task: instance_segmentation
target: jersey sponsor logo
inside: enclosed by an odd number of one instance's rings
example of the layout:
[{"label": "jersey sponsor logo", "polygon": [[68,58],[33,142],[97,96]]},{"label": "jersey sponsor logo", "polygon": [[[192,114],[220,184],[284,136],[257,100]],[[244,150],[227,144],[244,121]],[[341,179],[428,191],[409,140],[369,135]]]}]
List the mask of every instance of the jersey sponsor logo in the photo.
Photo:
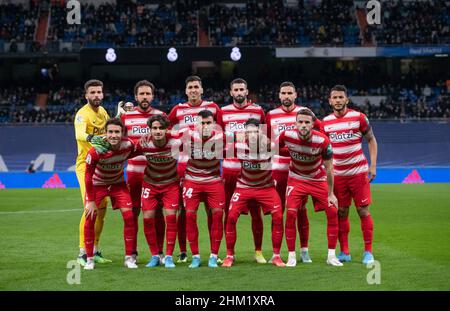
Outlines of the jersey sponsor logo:
[{"label": "jersey sponsor logo", "polygon": [[192,157],[195,159],[212,159],[216,157],[216,152],[214,151],[204,150],[198,149],[194,149],[192,152]]},{"label": "jersey sponsor logo", "polygon": [[172,157],[164,156],[160,156],[146,155],[146,158],[148,162],[155,163],[165,163],[172,162],[174,159]]},{"label": "jersey sponsor logo", "polygon": [[245,128],[244,123],[233,122],[229,122],[231,123],[228,123],[228,131],[241,131],[245,130]]},{"label": "jersey sponsor logo", "polygon": [[310,156],[302,155],[296,152],[292,152],[292,150],[290,153],[293,158],[297,160],[307,162],[311,162],[315,160],[316,160],[316,156],[312,155]]},{"label": "jersey sponsor logo", "polygon": [[242,161],[242,166],[244,169],[255,170],[270,170],[271,168],[271,162],[257,162],[245,161],[246,160]]},{"label": "jersey sponsor logo", "polygon": [[101,165],[102,169],[109,170],[117,170],[122,168],[122,164],[103,164]]},{"label": "jersey sponsor logo", "polygon": [[352,130],[348,132],[343,132],[339,133],[333,132],[329,134],[329,137],[331,141],[336,142],[340,142],[348,140],[353,138],[355,133]]},{"label": "jersey sponsor logo", "polygon": [[196,123],[198,121],[199,117],[197,116],[189,115],[185,115],[184,118],[184,123]]},{"label": "jersey sponsor logo", "polygon": [[243,161],[242,163],[242,167],[245,169],[251,169],[260,170],[262,168],[261,163],[256,163],[247,161]]},{"label": "jersey sponsor logo", "polygon": [[295,129],[295,125],[294,125],[278,124],[278,127],[277,128],[279,132],[282,132],[283,131]]},{"label": "jersey sponsor logo", "polygon": [[101,135],[105,133],[106,132],[104,128],[100,128],[94,127],[93,132],[92,134],[95,135]]},{"label": "jersey sponsor logo", "polygon": [[150,131],[151,130],[147,127],[133,126],[132,126],[131,130],[131,134],[148,134]]}]

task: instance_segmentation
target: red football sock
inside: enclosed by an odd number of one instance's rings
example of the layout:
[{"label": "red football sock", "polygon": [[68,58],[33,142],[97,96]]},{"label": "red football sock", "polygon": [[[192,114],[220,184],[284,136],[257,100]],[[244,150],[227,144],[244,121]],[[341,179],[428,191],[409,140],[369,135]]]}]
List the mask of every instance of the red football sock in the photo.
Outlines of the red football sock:
[{"label": "red football sock", "polygon": [[349,253],[349,248],[348,237],[350,229],[350,224],[349,219],[347,214],[347,217],[343,218],[338,218],[339,231],[338,235],[339,235],[340,248],[341,252],[342,252],[348,255],[350,252]]},{"label": "red football sock", "polygon": [[85,217],[84,232],[85,248],[87,256],[88,257],[93,257],[94,255],[94,251],[95,231],[95,221],[97,216],[96,212],[92,220],[90,215]]},{"label": "red football sock", "polygon": [[300,244],[301,248],[306,248],[308,247],[309,237],[309,221],[306,208],[299,208],[297,215],[297,221],[298,219],[297,226],[300,238]]},{"label": "red football sock", "polygon": [[[272,215],[272,239],[273,253],[276,254],[280,254],[280,250],[282,242],[283,234],[283,216],[282,211],[278,209],[277,212],[273,212]],[[294,225],[294,233],[295,231],[295,223]],[[294,241],[294,248],[295,246],[295,239]]]},{"label": "red football sock", "polygon": [[156,232],[157,244],[159,249],[159,253],[163,253],[164,240],[165,228],[166,226],[162,209],[158,209],[155,214],[155,220]]},{"label": "red football sock", "polygon": [[208,206],[206,202],[205,203],[205,209],[207,216],[207,223],[209,236],[210,244],[210,248],[214,247],[213,246],[212,229],[212,223],[213,221],[211,211]]},{"label": "red football sock", "polygon": [[125,251],[125,255],[130,257],[133,253],[135,245],[135,231],[136,233],[135,226],[135,218],[132,210],[127,210],[129,211],[122,211],[122,215],[124,222],[124,233]]},{"label": "red football sock", "polygon": [[294,252],[295,250],[296,236],[296,227],[295,223],[297,219],[297,212],[293,210],[288,210],[286,216],[285,232],[286,236],[286,241],[289,253],[290,252]]},{"label": "red football sock", "polygon": [[176,214],[172,214],[174,215],[167,215],[166,218],[167,231],[166,232],[166,255],[171,256],[173,255],[173,253],[176,237],[177,231]]},{"label": "red football sock", "polygon": [[190,212],[186,213],[186,229],[187,237],[189,242],[192,255],[198,255],[199,253],[198,240],[199,231],[198,233],[197,218],[197,214],[193,212]]},{"label": "red football sock", "polygon": [[187,249],[186,236],[186,211],[183,209],[181,209],[177,219],[177,228],[178,240],[180,251],[180,252],[185,253],[186,253]]},{"label": "red football sock", "polygon": [[155,224],[155,218],[144,218],[144,233],[152,256],[154,256],[158,255],[158,251],[159,249],[157,243],[156,231]]},{"label": "red football sock", "polygon": [[365,246],[365,251],[372,252],[373,231],[373,220],[370,214],[368,214],[368,215],[364,217],[360,217],[361,223],[361,229],[363,233],[363,237]]},{"label": "red football sock", "polygon": [[237,234],[236,231],[236,225],[239,215],[234,215],[236,214],[232,213],[228,215],[228,219],[226,225],[226,234],[225,236],[226,240],[227,252],[227,256],[234,256],[234,248],[236,241]]},{"label": "red football sock", "polygon": [[217,255],[219,251],[221,242],[223,235],[223,210],[219,209],[220,210],[213,211],[211,216],[212,220],[211,231],[211,253]]},{"label": "red football sock", "polygon": [[327,225],[327,233],[328,245],[328,249],[335,249],[337,244],[338,236],[338,217],[337,208],[333,207],[328,207],[327,209],[326,207]]},{"label": "red football sock", "polygon": [[261,251],[262,247],[263,235],[263,221],[261,213],[259,206],[253,202],[249,204],[249,209],[251,217],[252,229],[253,236],[255,248],[255,251]]},{"label": "red football sock", "polygon": [[134,233],[135,239],[133,247],[133,252],[137,252],[137,242],[138,238],[139,222],[139,218],[140,210],[136,208],[137,209],[133,208],[134,220],[135,231]]}]

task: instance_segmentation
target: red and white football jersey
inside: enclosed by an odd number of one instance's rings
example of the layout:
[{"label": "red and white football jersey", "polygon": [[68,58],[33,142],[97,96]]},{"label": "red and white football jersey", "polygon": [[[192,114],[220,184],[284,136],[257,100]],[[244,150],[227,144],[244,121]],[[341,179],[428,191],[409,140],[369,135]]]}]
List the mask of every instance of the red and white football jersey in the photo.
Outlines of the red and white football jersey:
[{"label": "red and white football jersey", "polygon": [[[245,127],[244,125],[247,120],[251,118],[257,119],[260,123],[264,123],[265,119],[264,110],[258,105],[254,103],[249,102],[243,107],[237,107],[234,103],[221,108],[222,110],[222,114],[224,130],[227,136],[233,136],[237,132],[245,132]],[[228,157],[224,159],[222,164],[224,169],[235,171],[240,171],[241,167],[241,162],[236,158]],[[228,139],[234,143],[234,139]]]},{"label": "red and white football jersey", "polygon": [[86,158],[86,171],[85,178],[86,192],[88,200],[94,197],[94,186],[118,184],[119,183],[124,182],[124,170],[123,170],[126,160],[133,156],[134,156],[135,146],[129,138],[123,138],[121,142],[118,150],[110,150],[99,155],[94,148],[90,149]]},{"label": "red and white football jersey", "polygon": [[[203,110],[210,110],[213,114],[217,124],[222,127],[223,126],[221,109],[219,107],[216,103],[209,101],[203,101],[197,106],[192,106],[190,102],[180,103],[173,107],[168,117],[171,124],[172,131],[179,131],[188,128],[194,131],[195,125],[198,121],[198,113]],[[188,158],[184,152],[179,156],[179,162],[184,163],[188,161]]]},{"label": "red and white football jersey", "polygon": [[183,144],[183,148],[188,155],[188,160],[185,175],[185,180],[191,180],[191,181],[207,183],[208,182],[221,180],[220,173],[220,160],[223,159],[225,150],[225,134],[222,132],[212,134],[212,136],[205,140],[201,137],[199,132],[189,130],[182,138]]},{"label": "red and white football jersey", "polygon": [[[151,116],[158,115],[165,115],[165,113],[157,109],[152,108],[147,111],[143,111],[138,107],[133,110],[134,111],[129,111],[122,115],[121,114],[121,119],[125,126],[127,130],[127,134],[130,139],[136,144],[142,136],[149,133],[149,129],[147,125],[147,121]],[[127,171],[129,173],[143,173],[146,166],[147,162],[144,156],[138,156],[134,158],[128,160]]]},{"label": "red and white football jersey", "polygon": [[179,179],[177,172],[177,164],[178,156],[181,144],[181,140],[168,134],[166,136],[166,144],[161,147],[156,146],[152,140],[146,144],[138,143],[136,146],[136,153],[143,155],[146,160],[147,165],[146,165],[144,173],[144,181],[153,185],[163,185],[171,183]]},{"label": "red and white football jersey", "polygon": [[[273,152],[269,150],[251,150],[247,140],[246,142],[239,142],[235,143],[235,154],[237,158],[241,163],[241,169],[237,181],[236,188],[265,188],[274,186],[274,181],[272,175],[272,163],[271,161]],[[275,144],[272,144],[272,151]],[[258,149],[258,146],[254,146],[255,149]]]},{"label": "red and white football jersey", "polygon": [[298,130],[293,130],[283,131],[278,138],[280,148],[287,147],[290,155],[291,161],[289,169],[289,178],[301,180],[326,181],[327,179],[325,168],[323,164],[323,160],[331,159],[333,154],[332,148],[328,137],[324,134],[318,131],[312,130],[310,138],[306,140],[301,139]]},{"label": "red and white football jersey", "polygon": [[334,174],[337,176],[351,176],[368,172],[368,163],[362,148],[362,140],[364,135],[370,129],[370,125],[366,116],[362,113],[348,108],[346,113],[343,117],[338,117],[333,113],[324,118],[322,122],[322,130],[329,138],[333,148],[333,156]]},{"label": "red and white football jersey", "polygon": [[[296,117],[297,113],[300,109],[305,107],[296,105],[292,111],[286,111],[283,106],[281,106],[268,112],[266,116],[266,121],[268,128],[268,135],[274,140],[278,137],[280,133],[286,130],[292,130],[296,129]],[[273,170],[289,172],[290,157],[286,157],[277,155],[274,155],[273,160]],[[314,126],[315,128],[320,129],[320,121],[316,119]]]}]

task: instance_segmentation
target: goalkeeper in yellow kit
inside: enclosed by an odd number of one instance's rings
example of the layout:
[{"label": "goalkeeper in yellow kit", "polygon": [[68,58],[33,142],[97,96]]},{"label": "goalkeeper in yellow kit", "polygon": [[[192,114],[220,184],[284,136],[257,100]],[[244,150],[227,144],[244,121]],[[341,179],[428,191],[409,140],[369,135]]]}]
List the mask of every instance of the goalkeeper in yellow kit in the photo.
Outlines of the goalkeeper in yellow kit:
[{"label": "goalkeeper in yellow kit", "polygon": [[[99,80],[89,80],[84,84],[85,97],[87,102],[76,114],[74,122],[78,153],[76,161],[76,173],[80,188],[82,198],[83,206],[85,205],[85,184],[84,180],[85,176],[86,164],[85,160],[89,149],[92,148],[92,144],[96,144],[96,148],[101,148],[103,144],[108,144],[103,139],[101,135],[105,135],[105,124],[109,117],[108,113],[101,105],[103,98],[103,83]],[[104,263],[111,262],[110,260],[103,258],[98,248],[98,242],[103,226],[107,204],[106,197],[98,207],[98,210],[95,226],[94,262],[98,263]],[[84,208],[79,227],[79,242],[80,252],[77,260],[80,265],[84,266],[86,262],[86,257],[84,235],[85,214]]]}]

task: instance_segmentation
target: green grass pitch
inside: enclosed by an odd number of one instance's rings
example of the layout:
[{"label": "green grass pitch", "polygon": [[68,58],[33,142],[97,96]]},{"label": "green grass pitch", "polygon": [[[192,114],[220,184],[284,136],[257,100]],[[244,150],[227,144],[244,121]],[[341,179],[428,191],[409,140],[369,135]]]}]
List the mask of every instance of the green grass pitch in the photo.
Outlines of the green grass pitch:
[{"label": "green grass pitch", "polygon": [[[195,270],[188,269],[187,264],[180,264],[174,269],[170,270],[160,267],[150,269],[144,267],[150,254],[140,224],[139,243],[139,269],[129,270],[123,267],[123,253],[122,220],[119,211],[108,210],[101,240],[101,248],[106,258],[113,259],[113,264],[97,265],[94,271],[81,271],[81,284],[68,285],[66,278],[68,273],[67,262],[76,258],[78,251],[78,225],[81,212],[81,201],[78,189],[66,189],[0,190],[0,246],[2,253],[0,260],[0,290],[257,290],[450,290],[450,188],[448,184],[425,184],[421,185],[374,185],[371,212],[375,222],[374,241],[374,254],[381,266],[381,284],[369,285],[366,278],[370,270],[360,263],[363,245],[359,221],[355,209],[351,210],[350,248],[354,261],[339,268],[327,266],[325,262],[327,249],[326,238],[325,214],[309,211],[310,225],[310,251],[313,263],[309,265],[299,263],[296,268],[278,268],[269,264],[259,265],[253,262],[253,246],[249,216],[241,216],[238,223],[238,238],[236,248],[237,262],[231,269],[211,269],[207,267],[208,248],[205,213],[203,207],[199,210],[200,248],[203,266]],[[267,259],[271,257],[270,229],[270,216],[266,216],[263,251]],[[283,241],[282,256],[286,261],[287,253],[285,241]],[[223,239],[220,256],[225,255],[225,243]]]}]

